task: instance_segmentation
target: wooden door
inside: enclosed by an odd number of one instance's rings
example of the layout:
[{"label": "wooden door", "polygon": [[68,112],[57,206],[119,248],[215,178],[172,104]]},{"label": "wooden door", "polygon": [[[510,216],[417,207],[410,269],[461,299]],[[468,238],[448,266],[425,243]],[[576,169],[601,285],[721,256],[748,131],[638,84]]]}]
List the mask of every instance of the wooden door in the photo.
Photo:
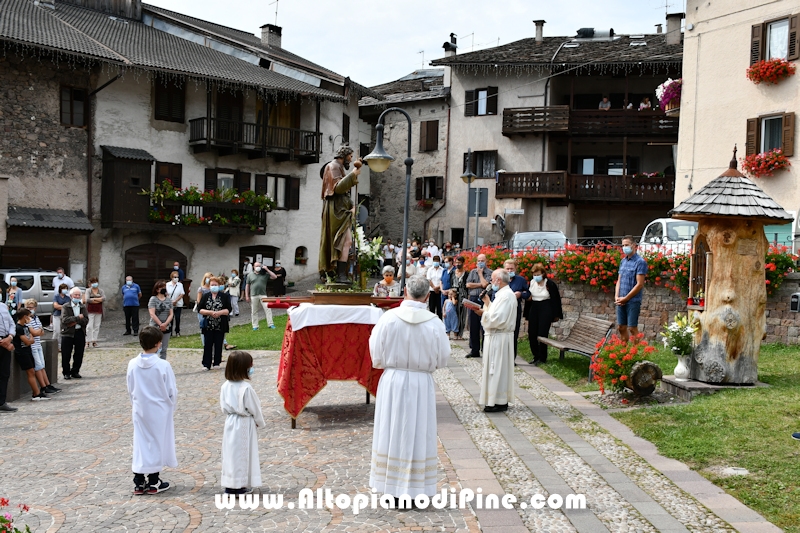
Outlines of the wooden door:
[{"label": "wooden door", "polygon": [[219,141],[238,142],[241,140],[241,123],[243,119],[243,98],[242,93],[238,91],[234,93],[228,92],[217,92],[217,111],[216,115],[217,123],[217,137]]},{"label": "wooden door", "polygon": [[167,281],[173,269],[173,263],[177,260],[185,273],[188,265],[186,256],[174,248],[160,244],[146,244],[129,249],[125,256],[125,276],[131,275],[135,283],[139,284],[143,295],[140,301],[140,307],[146,307],[156,281],[161,280]]}]

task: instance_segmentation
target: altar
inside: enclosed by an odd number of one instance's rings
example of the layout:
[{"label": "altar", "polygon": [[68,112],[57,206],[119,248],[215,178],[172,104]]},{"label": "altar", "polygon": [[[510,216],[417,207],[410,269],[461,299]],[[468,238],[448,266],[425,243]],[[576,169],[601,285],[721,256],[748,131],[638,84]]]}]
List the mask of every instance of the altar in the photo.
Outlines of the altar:
[{"label": "altar", "polygon": [[375,397],[382,369],[373,369],[369,349],[369,339],[372,329],[384,312],[380,308],[367,305],[315,305],[308,302],[288,309],[288,318],[281,352],[277,378],[278,392],[283,397],[285,410],[292,418],[292,428],[296,428],[296,419],[306,406],[325,386],[329,380],[356,381],[367,390],[367,402],[371,393]]}]

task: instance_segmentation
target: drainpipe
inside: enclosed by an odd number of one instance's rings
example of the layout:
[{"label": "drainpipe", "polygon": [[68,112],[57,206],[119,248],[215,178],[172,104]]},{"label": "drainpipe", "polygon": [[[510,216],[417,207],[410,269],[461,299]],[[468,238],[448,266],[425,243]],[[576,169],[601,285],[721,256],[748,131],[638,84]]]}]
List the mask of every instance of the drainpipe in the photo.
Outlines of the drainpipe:
[{"label": "drainpipe", "polygon": [[443,201],[439,208],[429,215],[424,222],[423,229],[423,235],[427,235],[428,222],[441,211],[445,206],[447,202],[447,184],[449,177],[448,173],[449,161],[450,122],[451,107],[448,101],[447,126],[447,138],[445,148],[445,168],[443,184]]},{"label": "drainpipe", "polygon": [[[92,107],[92,97],[105,88],[120,78],[122,74],[119,74],[88,94],[86,110],[86,117],[87,149],[86,153],[87,173],[87,215],[91,223],[93,206],[92,199],[93,191],[92,187],[93,167],[92,159],[93,155],[92,120],[93,122]],[[87,236],[86,269],[84,282],[86,283],[91,275],[91,231]]]}]

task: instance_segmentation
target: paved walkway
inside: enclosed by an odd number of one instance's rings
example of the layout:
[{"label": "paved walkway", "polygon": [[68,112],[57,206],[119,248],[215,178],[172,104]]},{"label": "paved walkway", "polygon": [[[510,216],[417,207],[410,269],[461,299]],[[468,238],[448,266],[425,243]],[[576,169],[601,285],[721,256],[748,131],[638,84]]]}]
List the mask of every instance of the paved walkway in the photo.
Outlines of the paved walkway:
[{"label": "paved walkway", "polygon": [[[464,358],[464,350],[456,348],[449,367],[436,373],[439,430],[439,487],[469,488],[484,495],[508,493],[529,501],[532,494],[586,494],[588,510],[481,509],[365,510],[358,514],[337,509],[218,510],[214,501],[219,488],[221,438],[224,420],[217,403],[223,373],[201,371],[198,350],[171,350],[170,359],[178,378],[179,402],[175,420],[179,467],[162,473],[176,488],[160,495],[133,496],[130,459],[132,429],[124,376],[131,349],[108,348],[89,351],[81,379],[63,383],[64,392],[48,402],[15,402],[19,412],[0,416],[0,495],[33,507],[25,519],[35,532],[141,531],[331,531],[584,532],[663,531],[667,532],[776,531],[780,530],[678,462],[659,457],[651,444],[639,439],[603,411],[533,366],[521,365],[516,369],[517,399],[506,413],[485,414],[477,403],[481,361]],[[364,404],[363,389],[353,382],[332,382],[308,405],[293,431],[275,388],[278,353],[254,352],[257,367],[252,382],[261,397],[267,428],[258,432],[265,493],[279,493],[294,501],[301,488],[330,489],[333,494],[370,494],[368,484],[374,404]]]}]

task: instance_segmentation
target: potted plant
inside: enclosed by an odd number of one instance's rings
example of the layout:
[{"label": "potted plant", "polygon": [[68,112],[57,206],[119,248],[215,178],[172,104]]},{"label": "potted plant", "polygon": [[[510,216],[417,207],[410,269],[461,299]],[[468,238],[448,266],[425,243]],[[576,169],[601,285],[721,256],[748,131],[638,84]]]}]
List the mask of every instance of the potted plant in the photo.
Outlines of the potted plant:
[{"label": "potted plant", "polygon": [[776,84],[786,78],[795,74],[796,70],[794,63],[781,58],[774,58],[756,62],[747,69],[747,77],[755,84],[765,83]]},{"label": "potted plant", "polygon": [[686,316],[676,315],[673,322],[663,327],[662,334],[664,346],[670,350],[678,359],[678,363],[674,371],[675,378],[680,381],[686,381],[691,373],[688,364],[688,356],[690,356],[692,351],[693,337],[696,330],[696,325]]},{"label": "potted plant", "polygon": [[675,80],[668,78],[669,79],[656,88],[656,95],[659,101],[661,109],[664,109],[667,114],[675,114],[676,116],[680,106],[680,101],[682,89],[682,79]]},{"label": "potted plant", "polygon": [[750,175],[757,178],[768,176],[772,176],[775,171],[785,169],[791,165],[788,159],[783,153],[782,149],[777,148],[767,152],[749,155],[742,159],[742,167],[745,172]]},{"label": "potted plant", "polygon": [[634,390],[630,377],[635,365],[640,362],[644,362],[647,355],[654,352],[655,348],[651,346],[643,339],[644,335],[639,334],[628,342],[624,341],[616,335],[612,335],[611,339],[607,342],[599,341],[590,367],[593,373],[594,380],[598,383],[602,394],[606,388],[610,388],[617,392],[623,392],[626,388]]},{"label": "potted plant", "polygon": [[423,199],[418,201],[417,206],[424,209],[429,208],[433,206],[433,200],[429,199]]},{"label": "potted plant", "polygon": [[360,282],[362,290],[366,290],[366,285],[368,273],[373,269],[377,268],[382,257],[382,237],[377,237],[369,241],[365,238],[362,226],[358,226],[356,230],[355,240],[357,248],[357,256],[360,274]]},{"label": "potted plant", "polygon": [[701,288],[701,290],[697,291],[695,298],[695,304],[704,307],[705,300],[704,299],[704,292]]}]

